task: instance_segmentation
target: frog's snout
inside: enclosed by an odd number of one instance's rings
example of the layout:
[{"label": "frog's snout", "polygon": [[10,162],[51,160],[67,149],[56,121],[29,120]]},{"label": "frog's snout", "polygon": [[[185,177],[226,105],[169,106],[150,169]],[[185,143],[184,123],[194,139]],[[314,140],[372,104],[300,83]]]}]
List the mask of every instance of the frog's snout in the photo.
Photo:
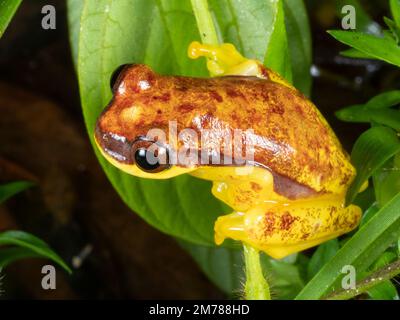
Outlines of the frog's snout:
[{"label": "frog's snout", "polygon": [[96,125],[95,132],[95,141],[98,146],[100,150],[108,156],[122,163],[128,164],[132,164],[133,162],[132,158],[131,143],[127,138],[111,132],[107,132],[102,130],[100,121],[98,121]]}]

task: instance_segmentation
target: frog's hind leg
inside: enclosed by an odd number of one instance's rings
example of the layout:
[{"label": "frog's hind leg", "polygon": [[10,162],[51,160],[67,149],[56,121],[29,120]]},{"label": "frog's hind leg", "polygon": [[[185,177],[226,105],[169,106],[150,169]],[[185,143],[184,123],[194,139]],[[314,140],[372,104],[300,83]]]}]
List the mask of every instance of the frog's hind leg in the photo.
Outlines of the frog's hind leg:
[{"label": "frog's hind leg", "polygon": [[293,253],[301,251],[337,237],[352,230],[358,225],[361,215],[361,209],[353,205],[345,207],[336,199],[328,197],[322,197],[309,200],[295,201],[283,204],[265,204],[249,210],[245,213],[235,213],[220,217],[215,224],[215,239],[217,244],[222,243],[225,238],[231,238],[245,242],[277,259],[282,258]]}]

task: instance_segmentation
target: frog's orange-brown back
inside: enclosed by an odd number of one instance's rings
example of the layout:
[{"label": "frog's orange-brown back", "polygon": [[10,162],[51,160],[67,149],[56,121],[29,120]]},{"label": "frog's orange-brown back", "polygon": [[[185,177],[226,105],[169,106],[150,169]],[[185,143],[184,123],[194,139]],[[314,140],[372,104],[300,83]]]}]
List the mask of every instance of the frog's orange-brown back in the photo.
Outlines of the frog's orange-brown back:
[{"label": "frog's orange-brown back", "polygon": [[[251,77],[233,76],[214,78],[195,78],[158,75],[145,65],[132,65],[124,70],[114,88],[114,98],[98,120],[97,131],[103,133],[112,133],[131,141],[155,128],[161,129],[168,133],[169,121],[176,121],[178,132],[185,128],[191,128],[200,134],[205,129],[247,130],[252,129],[254,133],[251,140],[254,144],[254,161],[268,168],[275,174],[282,177],[281,181],[292,181],[310,188],[316,192],[343,193],[353,178],[355,173],[353,168],[335,135],[316,107],[297,90],[272,81]],[[199,151],[202,147],[200,139],[197,144]]]}]

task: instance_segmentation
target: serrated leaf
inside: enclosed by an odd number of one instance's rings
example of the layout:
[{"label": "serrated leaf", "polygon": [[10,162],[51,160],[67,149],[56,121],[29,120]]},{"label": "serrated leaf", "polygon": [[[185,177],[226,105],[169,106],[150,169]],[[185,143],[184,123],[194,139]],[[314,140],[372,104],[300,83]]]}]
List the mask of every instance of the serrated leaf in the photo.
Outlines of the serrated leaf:
[{"label": "serrated leaf", "polygon": [[372,57],[395,65],[400,67],[400,48],[393,39],[389,39],[388,37],[377,37],[372,35],[359,32],[346,31],[338,30],[332,30],[327,32],[339,41],[356,49]]},{"label": "serrated leaf", "polygon": [[400,142],[395,132],[389,128],[378,126],[379,127],[374,127],[363,133],[356,142],[351,153],[351,160],[357,170],[357,174],[347,193],[346,199],[347,203],[351,203],[354,199],[364,182],[368,180],[374,173],[378,169],[388,160],[400,151]]},{"label": "serrated leaf", "polygon": [[9,198],[18,193],[24,190],[33,186],[33,182],[23,181],[16,181],[11,183],[0,185],[0,203],[4,202],[5,201]]},{"label": "serrated leaf", "polygon": [[[11,263],[15,259],[19,259],[24,257],[23,255],[27,256],[32,257],[36,255],[49,259],[55,262],[70,274],[72,271],[66,264],[45,242],[33,235],[22,231],[15,231],[10,231],[0,232],[0,246],[8,246],[12,245],[17,246],[21,248],[25,248],[27,250],[22,250],[8,251],[8,254],[13,256],[13,258],[8,257],[5,255],[2,256],[3,265],[0,265],[0,267],[4,267],[7,264]],[[28,255],[30,250],[32,252],[32,256]]]}]

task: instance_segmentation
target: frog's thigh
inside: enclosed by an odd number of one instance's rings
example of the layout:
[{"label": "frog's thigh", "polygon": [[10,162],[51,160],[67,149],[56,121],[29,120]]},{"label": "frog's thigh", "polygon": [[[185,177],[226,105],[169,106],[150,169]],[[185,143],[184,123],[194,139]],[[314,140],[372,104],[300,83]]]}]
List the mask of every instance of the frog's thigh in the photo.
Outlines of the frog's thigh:
[{"label": "frog's thigh", "polygon": [[274,258],[282,258],[293,253],[301,251],[316,245],[350,231],[357,226],[361,216],[361,209],[352,205],[345,208],[337,201],[324,198],[314,198],[313,200],[305,201],[292,202],[288,204],[262,205],[252,209],[244,213],[235,213],[221,217],[217,221],[215,226],[216,238],[216,242],[221,243],[227,237],[245,242],[265,252]]}]

